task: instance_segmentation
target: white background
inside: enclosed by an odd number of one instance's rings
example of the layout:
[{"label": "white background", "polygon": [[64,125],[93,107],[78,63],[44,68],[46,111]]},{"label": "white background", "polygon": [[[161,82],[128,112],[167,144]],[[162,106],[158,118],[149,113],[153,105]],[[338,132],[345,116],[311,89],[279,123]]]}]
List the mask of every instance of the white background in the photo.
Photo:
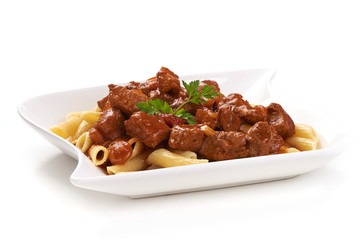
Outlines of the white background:
[{"label": "white background", "polygon": [[[1,226],[0,239],[252,239],[360,239],[359,221],[360,211],[360,161],[358,151],[359,117],[360,10],[355,1],[258,1],[130,1],[15,1],[0,1],[0,22],[1,138]],[[333,128],[345,128],[352,137],[352,143],[342,155],[318,170],[289,180],[208,191],[136,200],[77,188],[69,183],[69,177],[76,166],[76,161],[62,153],[39,136],[19,118],[16,108],[20,102],[32,96],[62,90],[114,83],[119,79],[142,80],[153,76],[161,66],[167,66],[179,75],[262,67],[278,69],[276,85],[297,97],[337,116],[343,121]]]}]

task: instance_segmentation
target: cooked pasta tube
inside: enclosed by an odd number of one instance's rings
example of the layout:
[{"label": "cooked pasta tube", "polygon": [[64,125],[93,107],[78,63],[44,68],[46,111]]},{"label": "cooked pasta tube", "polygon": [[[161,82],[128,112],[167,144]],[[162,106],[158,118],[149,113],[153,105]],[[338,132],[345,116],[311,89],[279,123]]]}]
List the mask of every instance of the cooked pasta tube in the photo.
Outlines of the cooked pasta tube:
[{"label": "cooked pasta tube", "polygon": [[75,136],[70,137],[70,139],[68,139],[70,142],[75,143],[78,138],[84,133],[88,131],[89,131],[89,129],[95,124],[92,124],[84,120],[80,123],[80,124],[74,135]]},{"label": "cooked pasta tube", "polygon": [[132,155],[131,155],[130,159],[135,157],[137,156],[143,151],[144,147],[143,143],[139,141],[135,138],[132,138],[127,142],[131,145],[136,144],[133,147]]},{"label": "cooked pasta tube", "polygon": [[86,121],[90,123],[96,123],[99,119],[101,115],[101,112],[91,111],[85,111],[81,113],[80,118],[81,118]]},{"label": "cooked pasta tube", "polygon": [[162,148],[152,152],[147,159],[148,163],[156,165],[163,167],[169,167],[182,166],[196,164],[206,163],[209,161],[206,159],[196,159],[185,157],[182,156],[169,151],[163,148]]},{"label": "cooked pasta tube", "polygon": [[194,152],[186,150],[180,150],[176,149],[174,150],[170,150],[174,153],[184,157],[189,158],[197,159],[197,154]]},{"label": "cooked pasta tube", "polygon": [[66,139],[74,135],[79,126],[82,121],[81,117],[73,116],[66,119],[66,120],[50,128],[49,130],[59,136],[65,139]]},{"label": "cooked pasta tube", "polygon": [[89,149],[89,154],[90,158],[92,161],[94,165],[99,166],[103,164],[107,161],[109,152],[108,149],[103,146],[99,145],[92,145]]},{"label": "cooked pasta tube", "polygon": [[319,138],[316,132],[311,126],[304,124],[295,124],[295,133],[293,136],[305,138],[315,140],[313,141],[318,142],[319,140]]},{"label": "cooked pasta tube", "polygon": [[310,126],[305,124],[295,124],[295,134],[286,140],[286,143],[300,150],[301,151],[305,151],[314,150],[318,148],[319,138],[317,134],[314,129]]},{"label": "cooked pasta tube", "polygon": [[151,165],[145,170],[149,170],[163,168],[161,166],[155,165]]},{"label": "cooked pasta tube", "polygon": [[284,145],[282,146],[281,146],[278,152],[278,154],[286,153],[299,152],[299,150],[295,148],[291,147],[289,147]]},{"label": "cooked pasta tube", "polygon": [[314,140],[306,138],[299,137],[293,136],[286,140],[286,144],[287,143],[292,146],[300,150],[301,151],[306,151],[313,150],[317,149],[317,144]]},{"label": "cooked pasta tube", "polygon": [[94,111],[82,111],[80,112],[72,112],[67,115],[66,119],[73,117],[78,117],[90,123],[94,123],[98,121],[100,117],[101,113],[102,112]]},{"label": "cooked pasta tube", "polygon": [[75,146],[80,149],[83,153],[87,151],[90,147],[92,145],[92,141],[89,135],[89,132],[84,132],[76,141]]},{"label": "cooked pasta tube", "polygon": [[107,169],[108,174],[113,175],[111,174],[116,174],[122,172],[127,172],[145,170],[148,166],[148,162],[147,164],[146,159],[149,154],[149,152],[143,152],[142,154],[138,155],[135,157],[128,160],[123,164],[117,165],[108,166],[106,169]]}]

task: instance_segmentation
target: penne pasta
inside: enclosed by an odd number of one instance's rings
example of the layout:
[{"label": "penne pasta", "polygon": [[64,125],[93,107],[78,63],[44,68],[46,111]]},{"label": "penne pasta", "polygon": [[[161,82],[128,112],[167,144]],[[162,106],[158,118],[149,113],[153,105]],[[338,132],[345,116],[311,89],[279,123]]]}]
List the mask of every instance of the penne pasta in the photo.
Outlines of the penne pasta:
[{"label": "penne pasta", "polygon": [[66,119],[72,118],[73,117],[77,117],[90,123],[94,123],[99,120],[100,116],[101,116],[101,112],[95,111],[83,111],[81,112],[75,112],[69,113],[66,117]]},{"label": "penne pasta", "polygon": [[287,143],[292,146],[300,150],[301,151],[306,151],[313,150],[317,149],[317,144],[314,140],[306,138],[299,137],[293,136],[286,140],[286,144]]},{"label": "penne pasta", "polygon": [[88,131],[89,131],[89,129],[95,124],[92,124],[84,120],[80,123],[80,124],[74,135],[75,136],[73,136],[68,140],[71,142],[76,143],[76,140],[84,133]]},{"label": "penne pasta", "polygon": [[288,153],[299,152],[301,152],[297,149],[292,147],[289,147],[284,145],[282,146],[281,146],[278,152],[278,154]]},{"label": "penne pasta", "polygon": [[170,151],[172,152],[179,155],[184,157],[189,158],[197,159],[197,154],[195,152],[175,149]]},{"label": "penne pasta", "polygon": [[49,130],[59,136],[65,139],[66,139],[73,136],[78,128],[82,120],[80,117],[75,116],[71,116],[64,121],[50,128]]},{"label": "penne pasta", "polygon": [[103,164],[107,161],[109,152],[108,149],[103,146],[99,145],[92,145],[89,149],[89,156],[92,161],[94,165],[99,166]]},{"label": "penne pasta", "polygon": [[127,142],[131,145],[135,144],[134,145],[132,154],[130,158],[131,159],[139,155],[143,151],[144,147],[143,143],[139,141],[135,138],[132,138]]},{"label": "penne pasta", "polygon": [[149,152],[143,152],[142,154],[138,155],[135,157],[128,160],[123,164],[119,165],[116,165],[108,166],[106,169],[109,175],[117,174],[123,172],[127,172],[145,170],[148,166],[148,164],[146,160],[149,154]]},{"label": "penne pasta", "polygon": [[92,141],[89,135],[89,132],[84,132],[76,141],[75,147],[76,146],[78,148],[84,153],[89,149],[92,144]]},{"label": "penne pasta", "polygon": [[296,124],[295,127],[295,134],[286,140],[285,142],[290,145],[300,150],[301,151],[305,151],[314,150],[318,148],[319,140],[319,138],[317,134],[314,129],[310,126],[305,124]]},{"label": "penne pasta", "polygon": [[99,119],[101,115],[101,112],[91,111],[83,111],[85,112],[81,112],[80,117],[82,119],[90,123],[95,124]]},{"label": "penne pasta", "polygon": [[151,153],[148,158],[148,163],[156,165],[163,167],[169,167],[182,166],[195,164],[208,163],[208,159],[195,159],[181,156],[163,148],[156,150]]}]

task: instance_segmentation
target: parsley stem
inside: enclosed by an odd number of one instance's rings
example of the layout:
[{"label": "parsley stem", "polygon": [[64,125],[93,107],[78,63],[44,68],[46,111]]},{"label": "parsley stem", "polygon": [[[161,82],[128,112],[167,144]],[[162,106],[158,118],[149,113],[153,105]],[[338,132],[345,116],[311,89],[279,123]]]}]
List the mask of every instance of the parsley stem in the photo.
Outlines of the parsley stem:
[{"label": "parsley stem", "polygon": [[175,110],[174,115],[176,115],[179,110],[186,104],[189,102],[189,98],[187,101],[182,104]]}]

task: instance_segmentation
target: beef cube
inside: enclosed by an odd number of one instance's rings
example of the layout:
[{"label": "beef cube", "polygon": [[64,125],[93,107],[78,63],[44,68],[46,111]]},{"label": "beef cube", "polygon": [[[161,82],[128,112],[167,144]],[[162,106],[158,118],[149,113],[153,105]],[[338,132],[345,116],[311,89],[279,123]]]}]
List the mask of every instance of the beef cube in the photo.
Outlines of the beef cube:
[{"label": "beef cube", "polygon": [[251,127],[248,131],[246,135],[246,139],[248,144],[249,152],[249,156],[258,156],[272,154],[277,152],[284,143],[283,139],[276,131],[274,127],[270,125],[266,122],[258,122]]},{"label": "beef cube", "polygon": [[240,125],[242,124],[242,120],[237,116],[230,106],[224,106],[222,107],[221,107],[218,113],[219,117],[219,126],[221,130],[226,131],[239,131]]},{"label": "beef cube", "polygon": [[182,150],[187,150],[195,152],[199,151],[202,145],[204,134],[203,132],[198,125],[195,124],[191,125],[183,124],[185,125],[178,125],[174,126],[171,130],[170,137],[168,143],[171,148]]},{"label": "beef cube", "polygon": [[110,140],[114,140],[124,135],[124,117],[120,110],[117,110],[110,107],[104,111],[102,115],[99,119],[95,124],[93,128],[97,130],[98,131],[92,130],[90,136],[95,143],[99,144],[103,141]]},{"label": "beef cube", "polygon": [[125,121],[125,127],[126,133],[132,137],[137,138],[147,146],[153,148],[154,148],[169,137],[170,129],[163,119],[157,115],[149,115],[144,112],[140,111],[133,114],[129,119]]},{"label": "beef cube", "polygon": [[202,124],[208,125],[209,127],[213,129],[217,128],[218,124],[218,114],[208,109],[198,109],[196,112],[195,119],[197,123]]},{"label": "beef cube", "polygon": [[110,92],[109,95],[109,100],[112,107],[120,109],[123,112],[128,116],[129,116],[133,113],[139,111],[139,110],[135,104],[139,102],[143,102],[147,101],[148,97],[139,90],[130,90],[126,88],[121,86],[109,85]]},{"label": "beef cube", "polygon": [[170,93],[170,92],[162,94],[160,92],[157,88],[156,90],[153,90],[148,93],[149,99],[159,99],[166,102],[170,105],[177,99],[177,96]]},{"label": "beef cube", "polygon": [[126,88],[130,90],[134,89],[139,90],[140,90],[141,84],[140,82],[131,81],[125,85]]},{"label": "beef cube", "polygon": [[162,67],[156,76],[157,78],[157,85],[160,92],[162,94],[166,93],[172,91],[170,92],[177,94],[181,90],[179,77],[167,68],[166,67]]},{"label": "beef cube", "polygon": [[222,100],[218,103],[218,109],[225,105],[235,107],[246,105],[246,106],[250,106],[250,104],[245,100],[243,98],[241,94],[233,93],[232,93],[227,96],[220,99]]},{"label": "beef cube", "polygon": [[132,81],[129,82],[125,87],[130,90],[136,89],[134,90],[140,90],[146,95],[147,95],[152,91],[157,89],[157,81],[156,77],[154,77],[147,80],[143,83]]},{"label": "beef cube", "polygon": [[246,137],[245,133],[232,131],[228,132],[221,131],[217,131],[211,135],[206,137],[203,143],[199,153],[205,157],[210,160],[223,160],[239,158],[246,157],[248,156],[248,150],[246,146]]},{"label": "beef cube", "polygon": [[268,112],[267,116],[267,120],[270,125],[274,127],[278,134],[282,136],[285,140],[294,134],[295,134],[295,125],[292,119],[281,106],[280,104],[275,103],[271,103],[267,108],[267,112]]},{"label": "beef cube", "polygon": [[252,106],[249,103],[249,102],[243,99],[242,95],[235,93],[230,94],[221,100],[218,105],[218,109],[219,109],[225,106],[230,106],[234,108],[234,112],[247,123],[253,124],[260,121],[266,121],[267,117],[267,113],[266,108],[260,105]]},{"label": "beef cube", "polygon": [[102,110],[103,110],[108,100],[108,95],[106,96],[102,99],[97,102],[98,107]]},{"label": "beef cube", "polygon": [[101,135],[100,131],[93,127],[89,130],[89,136],[92,141],[93,144],[102,145],[106,140],[102,134]]},{"label": "beef cube", "polygon": [[202,80],[199,85],[199,89],[202,90],[204,85],[213,86],[215,91],[219,93],[220,93],[220,88],[217,82],[212,80]]},{"label": "beef cube", "polygon": [[267,110],[264,106],[260,105],[255,105],[254,107],[250,105],[244,105],[237,107],[235,110],[236,113],[245,120],[245,122],[252,124],[262,121],[266,121],[267,117]]}]

